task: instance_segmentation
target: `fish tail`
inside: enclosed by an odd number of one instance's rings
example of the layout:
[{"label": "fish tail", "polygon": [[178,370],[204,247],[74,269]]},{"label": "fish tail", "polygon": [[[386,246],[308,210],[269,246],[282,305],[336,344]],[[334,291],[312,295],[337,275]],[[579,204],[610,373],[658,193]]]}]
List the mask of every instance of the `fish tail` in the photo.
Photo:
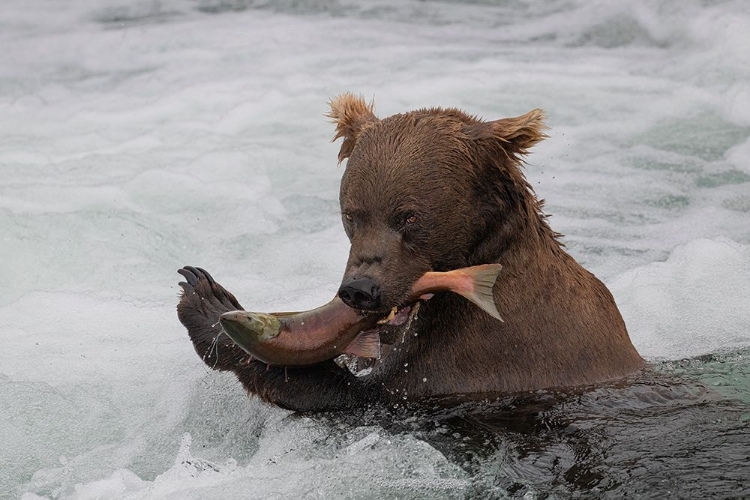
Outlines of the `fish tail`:
[{"label": "fish tail", "polygon": [[470,277],[471,285],[465,289],[455,291],[463,296],[493,317],[500,321],[503,321],[498,311],[494,300],[493,287],[502,268],[502,264],[485,264],[467,268],[463,270]]}]

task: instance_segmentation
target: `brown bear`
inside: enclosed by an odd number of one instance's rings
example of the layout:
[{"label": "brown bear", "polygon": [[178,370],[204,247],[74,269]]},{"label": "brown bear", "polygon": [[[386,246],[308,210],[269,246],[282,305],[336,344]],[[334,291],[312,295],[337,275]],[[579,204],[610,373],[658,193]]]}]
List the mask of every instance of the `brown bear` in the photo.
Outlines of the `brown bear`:
[{"label": "brown bear", "polygon": [[[338,161],[348,159],[340,187],[341,218],[352,246],[339,295],[350,306],[369,314],[385,315],[395,307],[412,318],[400,325],[383,325],[380,332],[386,353],[367,376],[356,376],[332,360],[312,366],[291,368],[269,366],[251,358],[222,333],[217,321],[222,312],[242,308],[235,298],[201,269],[189,267],[180,271],[187,279],[177,313],[204,362],[214,369],[234,372],[249,393],[282,407],[299,410],[324,410],[452,395],[465,398],[545,388],[577,386],[616,379],[637,371],[644,363],[632,345],[618,309],[607,287],[566,253],[542,211],[542,205],[522,173],[521,164],[530,147],[544,138],[543,112],[537,109],[516,118],[482,121],[454,108],[423,109],[379,119],[363,99],[346,93],[331,101],[330,115],[336,125],[335,139],[344,138]],[[505,322],[498,321],[456,294],[443,293],[421,303],[419,308],[404,303],[413,283],[426,271],[443,271],[486,263],[499,263],[504,266],[494,289],[495,302]]]}]

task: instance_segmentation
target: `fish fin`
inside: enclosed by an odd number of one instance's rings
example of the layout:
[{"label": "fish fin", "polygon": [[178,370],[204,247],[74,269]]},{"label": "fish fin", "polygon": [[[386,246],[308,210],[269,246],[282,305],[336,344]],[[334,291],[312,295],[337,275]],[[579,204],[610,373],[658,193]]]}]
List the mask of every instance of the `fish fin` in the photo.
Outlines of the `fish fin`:
[{"label": "fish fin", "polygon": [[502,264],[487,264],[470,267],[464,270],[471,276],[472,286],[469,290],[456,291],[461,295],[498,320],[503,321],[498,311],[494,300],[493,287],[502,268]]},{"label": "fish fin", "polygon": [[380,359],[381,355],[381,349],[380,336],[376,328],[360,332],[348,346],[344,349],[343,353],[362,357]]}]

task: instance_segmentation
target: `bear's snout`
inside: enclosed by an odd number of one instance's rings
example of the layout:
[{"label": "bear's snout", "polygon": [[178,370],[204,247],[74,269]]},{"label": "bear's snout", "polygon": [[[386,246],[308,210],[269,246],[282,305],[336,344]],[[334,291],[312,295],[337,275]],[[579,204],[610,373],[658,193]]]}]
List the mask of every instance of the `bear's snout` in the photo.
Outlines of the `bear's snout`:
[{"label": "bear's snout", "polygon": [[374,310],[380,307],[381,300],[380,287],[378,283],[369,278],[358,278],[347,280],[343,283],[338,292],[339,297],[350,307],[358,309]]}]

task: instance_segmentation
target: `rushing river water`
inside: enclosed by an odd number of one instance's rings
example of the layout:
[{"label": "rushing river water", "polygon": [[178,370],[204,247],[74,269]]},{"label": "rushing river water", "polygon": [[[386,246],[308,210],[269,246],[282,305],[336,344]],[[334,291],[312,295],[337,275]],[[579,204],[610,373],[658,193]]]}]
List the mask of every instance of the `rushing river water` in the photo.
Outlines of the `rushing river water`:
[{"label": "rushing river water", "polygon": [[[750,496],[750,75],[750,6],[744,1],[679,1],[591,2],[582,0],[434,1],[70,0],[5,0],[0,11],[0,340],[0,497],[88,499],[131,498],[494,498],[645,497],[737,498]],[[185,264],[205,267],[247,306],[257,310],[307,309],[329,300],[342,276],[348,246],[338,217],[338,146],[329,142],[334,130],[324,117],[327,99],[346,90],[373,96],[380,116],[427,106],[455,106],[488,119],[515,116],[539,106],[549,114],[550,135],[527,159],[526,172],[571,253],[612,289],[634,342],[651,367],[630,381],[566,393],[547,391],[452,406],[443,401],[428,406],[330,415],[297,415],[250,400],[231,375],[210,372],[198,358],[176,316],[178,269]]]}]

